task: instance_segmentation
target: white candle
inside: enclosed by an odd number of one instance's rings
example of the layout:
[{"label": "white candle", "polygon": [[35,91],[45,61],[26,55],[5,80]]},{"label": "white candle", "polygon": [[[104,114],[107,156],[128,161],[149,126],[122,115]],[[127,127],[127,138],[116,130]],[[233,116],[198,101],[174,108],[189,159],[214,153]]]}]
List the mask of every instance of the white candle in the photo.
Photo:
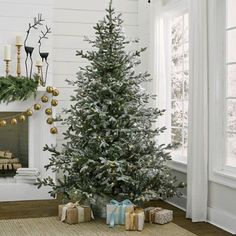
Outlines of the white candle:
[{"label": "white candle", "polygon": [[22,37],[19,35],[17,35],[16,38],[16,43],[17,47],[18,45],[22,45]]},{"label": "white candle", "polygon": [[10,45],[6,45],[5,47],[4,45],[4,60],[11,60],[11,46]]},{"label": "white candle", "polygon": [[39,58],[37,61],[36,59],[36,66],[42,66],[42,62]]}]

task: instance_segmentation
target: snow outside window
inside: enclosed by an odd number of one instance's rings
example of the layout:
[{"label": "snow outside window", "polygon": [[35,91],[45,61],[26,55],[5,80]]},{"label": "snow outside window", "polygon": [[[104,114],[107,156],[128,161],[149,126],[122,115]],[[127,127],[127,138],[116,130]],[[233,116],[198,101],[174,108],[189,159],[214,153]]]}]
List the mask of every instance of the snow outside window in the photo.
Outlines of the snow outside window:
[{"label": "snow outside window", "polygon": [[171,138],[171,142],[173,146],[172,152],[172,156],[173,160],[182,162],[186,162],[187,157],[188,117],[188,99],[189,77],[189,13],[183,13],[173,17],[170,22],[171,32],[171,45],[170,58],[171,62],[170,71],[169,87],[171,92],[169,93],[171,97],[169,101],[170,101],[171,114],[170,122]]}]

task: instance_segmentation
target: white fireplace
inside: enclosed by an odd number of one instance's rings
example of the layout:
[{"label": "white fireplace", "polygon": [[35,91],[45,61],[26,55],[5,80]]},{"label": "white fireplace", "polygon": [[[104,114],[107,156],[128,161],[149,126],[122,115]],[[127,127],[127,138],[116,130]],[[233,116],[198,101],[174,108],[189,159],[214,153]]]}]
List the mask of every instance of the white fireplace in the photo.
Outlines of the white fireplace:
[{"label": "white fireplace", "polygon": [[[56,141],[56,137],[50,133],[50,126],[46,122],[47,117],[44,111],[49,104],[43,104],[40,111],[34,111],[33,116],[29,117],[28,124],[28,168],[38,168],[40,172],[42,178],[49,176],[53,178],[55,177],[55,174],[49,171],[46,172],[44,166],[49,163],[50,153],[42,151],[45,144],[51,145],[55,145]],[[0,202],[7,201],[35,200],[47,199],[51,198],[47,191],[51,190],[47,187],[43,187],[39,189],[35,185],[24,183],[16,183],[13,177],[0,177]],[[7,104],[5,103],[0,103],[0,112],[22,112],[26,110],[34,104],[45,92],[43,88],[37,92],[36,98],[32,97],[26,101],[22,102],[15,102]],[[1,127],[0,130],[1,133]]]}]

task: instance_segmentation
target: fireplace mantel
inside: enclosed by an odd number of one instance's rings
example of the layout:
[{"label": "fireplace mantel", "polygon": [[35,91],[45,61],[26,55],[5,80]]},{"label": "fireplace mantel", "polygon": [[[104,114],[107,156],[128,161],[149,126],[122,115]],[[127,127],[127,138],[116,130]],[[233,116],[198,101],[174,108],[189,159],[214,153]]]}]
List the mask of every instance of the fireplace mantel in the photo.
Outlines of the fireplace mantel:
[{"label": "fireplace mantel", "polygon": [[[28,164],[29,168],[38,168],[41,174],[42,178],[49,176],[55,179],[55,174],[49,171],[46,172],[44,167],[48,162],[51,153],[44,152],[43,148],[45,144],[52,145],[56,145],[56,137],[50,133],[50,128],[46,121],[46,115],[44,112],[45,108],[50,104],[43,104],[41,111],[34,111],[33,116],[29,117],[28,127],[29,131],[28,154],[29,152],[28,160]],[[22,183],[15,183],[13,178],[0,178],[0,202],[7,201],[35,200],[47,199],[51,199],[50,195],[48,194],[49,188],[43,187],[39,189],[35,186],[30,184]],[[0,103],[0,112],[19,112],[27,110],[30,107],[37,101],[39,100],[41,96],[45,93],[44,88],[37,91],[36,98],[33,96],[26,101],[20,102],[13,102],[8,104],[4,103]]]}]

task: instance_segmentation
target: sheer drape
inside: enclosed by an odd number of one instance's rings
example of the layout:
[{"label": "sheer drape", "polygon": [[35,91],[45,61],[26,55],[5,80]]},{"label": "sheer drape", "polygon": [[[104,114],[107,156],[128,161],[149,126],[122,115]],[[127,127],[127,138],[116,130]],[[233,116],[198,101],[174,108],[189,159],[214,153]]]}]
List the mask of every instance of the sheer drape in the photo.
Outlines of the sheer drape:
[{"label": "sheer drape", "polygon": [[189,93],[190,97],[189,102],[189,115],[188,148],[187,184],[187,211],[186,216],[192,219],[193,222],[206,221],[207,217],[208,178],[208,73],[207,32],[207,0],[190,0],[190,23],[189,25],[190,31],[190,89]]}]

